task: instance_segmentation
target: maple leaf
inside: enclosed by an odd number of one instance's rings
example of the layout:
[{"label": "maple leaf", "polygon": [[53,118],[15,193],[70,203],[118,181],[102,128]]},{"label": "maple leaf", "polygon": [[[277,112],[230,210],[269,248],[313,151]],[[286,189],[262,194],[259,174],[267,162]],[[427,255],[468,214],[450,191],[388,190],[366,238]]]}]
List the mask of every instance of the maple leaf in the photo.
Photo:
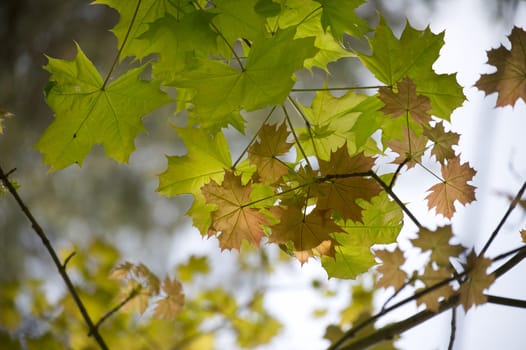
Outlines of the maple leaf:
[{"label": "maple leaf", "polygon": [[169,97],[159,90],[159,82],[141,80],[140,77],[147,66],[133,68],[106,86],[93,64],[77,44],[77,56],[71,61],[49,58],[48,64],[44,68],[51,73],[50,81],[46,90],[46,101],[55,114],[55,120],[46,130],[36,145],[44,156],[44,160],[54,171],[75,163],[82,164],[83,160],[95,144],[102,144],[108,156],[120,162],[127,162],[129,156],[135,148],[134,141],[138,133],[145,130],[141,120],[146,114],[171,101]]},{"label": "maple leaf", "polygon": [[451,147],[458,144],[460,135],[456,133],[450,131],[446,132],[441,121],[434,126],[435,127],[429,128],[425,128],[423,134],[431,140],[434,144],[431,150],[431,152],[441,164],[444,164],[446,160],[456,157],[455,152]]},{"label": "maple leaf", "polygon": [[398,247],[392,252],[385,250],[374,250],[374,255],[383,262],[375,268],[379,274],[380,272],[380,278],[376,282],[376,286],[379,288],[389,288],[391,285],[397,291],[404,286],[408,278],[407,273],[400,268],[406,261],[402,251]]},{"label": "maple leaf", "polygon": [[417,94],[429,97],[432,107],[429,113],[443,119],[449,120],[452,111],[461,105],[465,99],[462,88],[457,82],[454,74],[436,74],[432,67],[434,63],[438,58],[440,50],[443,46],[444,32],[436,35],[431,32],[429,27],[422,31],[414,29],[407,22],[399,40],[395,37],[384,18],[380,18],[380,24],[375,28],[375,37],[369,40],[372,50],[372,55],[358,54],[359,58],[370,71],[382,82],[389,86],[393,86],[405,77],[409,77],[415,83]]},{"label": "maple leaf", "polygon": [[168,167],[163,173],[159,175],[159,184],[157,191],[161,194],[167,196],[173,196],[179,194],[192,194],[196,197],[201,197],[201,187],[210,180],[221,181],[224,175],[224,170],[231,167],[232,162],[227,142],[224,134],[219,133],[214,136],[210,135],[207,131],[201,129],[191,128],[176,128],[177,133],[184,143],[188,151],[187,155],[183,156],[168,156]]},{"label": "maple leaf", "polygon": [[364,0],[315,0],[322,5],[321,23],[325,31],[329,26],[332,34],[337,41],[341,42],[343,39],[343,34],[348,33],[357,37],[362,37],[370,31],[366,21],[355,14],[355,9],[365,2]]},{"label": "maple leaf", "polygon": [[[426,293],[416,300],[417,305],[425,303],[428,309],[438,313],[441,301],[448,298],[453,295],[454,291],[451,285],[447,284],[443,286]],[[423,275],[419,276],[419,279],[424,283],[425,287],[417,290],[417,293],[424,290],[452,277],[452,271],[444,267],[440,267],[437,269],[433,268],[432,264],[428,264],[426,267]]]},{"label": "maple leaf", "polygon": [[[149,24],[166,15],[171,15],[175,17],[183,16],[186,13],[195,10],[192,4],[189,2],[166,0],[146,0],[138,1],[102,0],[95,0],[93,4],[103,4],[111,7],[118,11],[120,18],[118,22],[112,30],[118,40],[118,44],[121,48],[120,59],[122,60],[128,56],[134,56],[141,59],[153,52],[149,41],[140,36],[147,31]],[[125,40],[127,40],[126,45],[122,47]],[[133,26],[130,24],[134,18]]]},{"label": "maple leaf", "polygon": [[[333,97],[329,91],[318,91],[312,101],[312,106],[308,107],[300,106],[309,122],[310,127],[297,130],[302,149],[309,155],[315,155],[319,158],[325,160],[329,160],[331,153],[335,151],[347,141],[349,148],[356,149],[359,145],[352,142],[351,131],[359,120],[363,113],[357,110],[361,103],[369,98],[365,95],[357,94],[351,91],[340,97]],[[374,118],[367,118],[372,125]]]},{"label": "maple leaf", "polygon": [[176,280],[172,280],[166,276],[162,284],[162,289],[166,295],[161,299],[156,302],[156,305],[153,313],[153,317],[160,319],[164,319],[173,320],[181,310],[183,306],[184,302],[184,295],[182,292],[182,286],[180,282]]},{"label": "maple leaf", "polygon": [[413,120],[420,124],[426,124],[432,119],[428,112],[431,108],[431,104],[429,98],[421,95],[417,95],[416,90],[416,86],[412,80],[408,77],[406,77],[396,84],[398,91],[394,92],[390,87],[379,87],[379,98],[385,105],[381,110],[387,115],[389,115],[394,118],[404,115],[410,115]]},{"label": "maple leaf", "polygon": [[121,280],[126,278],[132,273],[133,269],[136,266],[132,263],[127,261],[125,262],[120,264],[112,270],[110,274],[110,278],[118,280]]},{"label": "maple leaf", "polygon": [[524,229],[520,231],[521,238],[523,243],[526,243],[526,229]]},{"label": "maple leaf", "polygon": [[241,181],[241,176],[236,176],[230,172],[226,172],[221,186],[213,180],[202,187],[202,192],[208,203],[216,205],[217,209],[212,212],[212,222],[209,232],[209,236],[214,235],[220,232],[218,239],[221,249],[240,249],[243,239],[258,247],[262,238],[265,234],[261,225],[267,225],[268,221],[265,215],[258,210],[250,207],[252,187],[250,184],[243,185]]},{"label": "maple leaf", "polygon": [[199,54],[211,54],[217,52],[217,33],[213,31],[210,25],[211,20],[215,14],[199,10],[197,11],[192,11],[179,18],[168,14],[149,24],[148,30],[139,38],[148,40],[150,44],[150,50],[159,54],[159,60],[152,62],[152,73],[153,77],[167,84],[173,83],[178,76],[187,66],[192,55]]},{"label": "maple leaf", "polygon": [[425,228],[421,228],[416,239],[411,240],[413,246],[420,248],[424,252],[431,251],[431,261],[436,262],[439,266],[446,267],[450,265],[449,259],[452,258],[457,257],[466,250],[462,245],[456,244],[450,244],[450,241],[453,236],[451,225],[441,227],[434,231],[431,231]]},{"label": "maple leaf", "polygon": [[180,280],[184,282],[190,282],[196,274],[207,274],[210,270],[208,260],[206,256],[202,256],[200,257],[192,255],[186,263],[177,266],[177,274]]},{"label": "maple leaf", "polygon": [[260,140],[252,144],[248,151],[248,157],[251,163],[256,165],[257,172],[264,182],[276,183],[281,177],[287,174],[289,169],[284,162],[276,158],[288,152],[293,144],[286,141],[290,133],[287,130],[286,124],[283,123],[277,127],[270,125],[263,125],[258,134]]},{"label": "maple leaf", "polygon": [[487,297],[483,293],[485,289],[489,288],[495,279],[495,275],[487,273],[487,269],[492,263],[492,259],[477,256],[473,251],[467,256],[467,261],[464,267],[467,272],[467,278],[462,284],[459,291],[460,295],[459,303],[463,306],[465,311],[467,311],[473,306],[482,304],[487,301]]},{"label": "maple leaf", "polygon": [[365,177],[365,175],[355,176],[350,176],[353,174],[364,174],[371,170],[375,162],[374,158],[367,157],[362,153],[355,155],[351,158],[347,150],[347,146],[343,145],[337,151],[332,153],[329,161],[319,160],[320,172],[325,181],[316,186],[315,191],[318,197],[317,206],[321,209],[331,209],[336,211],[345,219],[351,219],[354,221],[362,221],[361,215],[362,209],[356,202],[357,199],[369,200],[373,197],[380,193],[381,190],[378,184],[374,179]]},{"label": "maple leaf", "polygon": [[[313,45],[314,39],[310,38],[293,39],[296,31],[292,28],[281,31],[269,38],[262,38],[254,42],[248,56],[244,69],[240,70],[218,61],[212,60],[208,57],[196,57],[187,69],[179,75],[173,84],[178,88],[191,88],[195,92],[192,101],[194,107],[193,111],[198,115],[197,119],[200,126],[216,130],[230,123],[236,125],[236,121],[232,122],[231,116],[243,109],[250,111],[273,105],[280,105],[288,95],[294,83],[293,73],[302,67],[305,59],[314,55],[316,51]],[[288,53],[294,51],[294,56]]]},{"label": "maple leaf", "polygon": [[526,103],[526,31],[515,26],[508,37],[511,43],[511,49],[509,50],[502,45],[499,48],[488,51],[488,64],[495,66],[498,69],[493,74],[483,74],[475,85],[479,89],[484,91],[486,95],[497,92],[498,96],[496,106],[514,105],[517,100],[521,97]]},{"label": "maple leaf", "polygon": [[387,244],[395,242],[402,226],[402,220],[403,216],[402,211],[398,205],[393,201],[389,200],[388,195],[384,192],[378,196],[372,198],[370,202],[362,200],[358,200],[359,205],[364,209],[362,217],[364,223],[347,220],[341,223],[339,219],[336,223],[346,232],[330,234],[336,243],[334,246],[335,253],[333,254],[334,258],[322,256],[322,265],[330,277],[350,279],[354,279],[361,273],[365,272],[376,263],[371,252],[371,247],[375,244]]},{"label": "maple leaf", "polygon": [[450,220],[455,212],[454,202],[457,201],[464,205],[469,203],[475,200],[475,192],[476,187],[467,184],[477,172],[470,167],[468,163],[460,164],[460,157],[451,159],[443,165],[441,170],[444,181],[431,187],[428,191],[432,191],[426,198],[428,201],[428,206],[431,210],[435,206],[437,212]]},{"label": "maple leaf", "polygon": [[342,229],[334,223],[327,211],[323,210],[315,209],[307,215],[301,207],[296,206],[287,208],[279,207],[272,212],[280,221],[279,223],[271,226],[272,232],[268,241],[275,243],[285,243],[292,242],[295,251],[306,251],[318,247],[322,242],[333,239],[329,234],[335,232],[342,232]]},{"label": "maple leaf", "polygon": [[120,310],[124,311],[136,311],[142,315],[146,310],[148,306],[151,294],[140,282],[132,279],[128,283],[120,292],[116,299],[121,302],[127,300],[127,301]]},{"label": "maple leaf", "polygon": [[425,136],[417,136],[412,129],[405,129],[405,140],[391,140],[387,142],[387,145],[395,152],[399,154],[399,156],[391,162],[395,164],[400,164],[405,163],[409,169],[413,167],[420,162],[424,153],[426,149],[427,139]]}]

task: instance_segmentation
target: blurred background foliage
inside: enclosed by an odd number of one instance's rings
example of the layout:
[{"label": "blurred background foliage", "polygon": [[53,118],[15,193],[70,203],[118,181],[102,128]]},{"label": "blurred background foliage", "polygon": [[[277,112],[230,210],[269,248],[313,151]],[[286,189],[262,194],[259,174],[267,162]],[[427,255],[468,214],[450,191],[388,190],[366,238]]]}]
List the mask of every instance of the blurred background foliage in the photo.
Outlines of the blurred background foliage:
[{"label": "blurred background foliage", "polygon": [[[176,274],[175,265],[184,266],[189,263],[190,253],[178,254],[178,247],[187,247],[200,239],[183,215],[190,203],[190,198],[164,198],[156,194],[157,181],[154,175],[162,171],[165,165],[164,154],[182,154],[185,150],[167,124],[179,122],[167,110],[155,112],[168,120],[152,116],[145,119],[148,132],[137,139],[138,151],[133,154],[129,165],[121,165],[105,157],[101,148],[92,152],[81,169],[74,166],[51,175],[33,146],[52,119],[51,112],[44,102],[43,91],[49,75],[41,67],[47,63],[46,56],[72,59],[76,52],[73,41],[77,41],[102,73],[108,71],[116,53],[116,40],[108,30],[118,21],[117,13],[104,6],[92,6],[89,1],[35,0],[2,0],[0,6],[0,107],[16,116],[6,121],[6,133],[0,136],[0,163],[4,169],[17,169],[13,176],[21,185],[20,193],[50,237],[54,245],[65,252],[77,251],[71,267],[84,295],[94,308],[108,311],[112,304],[107,302],[119,291],[114,282],[104,285],[104,278],[117,263],[127,259],[145,263],[157,274]],[[8,332],[24,339],[26,348],[59,348],[56,327],[70,328],[71,335],[80,334],[83,338],[67,340],[73,348],[92,348],[93,343],[85,344],[85,330],[79,319],[74,322],[66,318],[77,314],[76,309],[67,314],[68,304],[60,300],[69,296],[63,294],[62,283],[41,243],[12,199],[2,195],[0,203],[0,343],[17,349],[20,344],[8,336]],[[253,347],[254,327],[259,327],[260,343],[268,341],[281,327],[264,310],[261,296],[265,291],[265,283],[273,269],[268,263],[268,254],[279,255],[277,251],[254,252],[249,250],[239,256],[228,253],[234,266],[216,266],[214,256],[220,254],[215,242],[201,242],[203,247],[196,251],[210,256],[206,266],[215,266],[206,272],[207,278],[188,277],[183,283],[187,297],[187,306],[181,317],[195,321],[193,333],[208,320],[205,328],[216,333],[227,328],[238,340],[238,346]],[[360,9],[361,15],[373,24],[377,22],[377,14],[381,13],[393,28],[402,28],[407,17],[421,19],[412,25],[424,27],[435,5],[434,0],[371,0]],[[171,325],[159,321],[143,324],[132,316],[120,315],[113,318],[105,330],[131,342],[117,347],[155,348],[156,329],[165,330]],[[363,306],[365,312],[371,312],[371,291],[342,282],[350,292],[351,287],[361,296],[343,310],[341,322],[346,325],[361,316],[356,307]],[[334,85],[344,81],[359,81],[361,72],[353,70],[353,58],[331,64],[330,68]],[[211,343],[209,338],[185,340],[192,332],[178,330],[186,334],[174,332],[172,340],[159,337],[164,342],[181,345],[167,348],[207,348]],[[487,1],[487,11],[494,14],[495,20],[504,21],[514,13],[518,0]],[[335,293],[317,279],[310,286],[329,298]],[[235,305],[234,312],[216,309],[229,303]],[[90,272],[78,269],[83,264],[96,264]],[[244,307],[247,318],[237,318],[233,315]],[[152,343],[145,342],[141,334],[147,334]],[[31,338],[39,335],[40,342],[33,344]],[[267,335],[262,332],[263,324],[269,326]],[[184,275],[184,268],[178,267],[179,278]],[[221,316],[223,321],[214,320],[211,314]],[[92,294],[96,288],[103,296]],[[322,316],[325,312],[322,308],[316,312]],[[52,319],[54,327],[45,322]]]}]

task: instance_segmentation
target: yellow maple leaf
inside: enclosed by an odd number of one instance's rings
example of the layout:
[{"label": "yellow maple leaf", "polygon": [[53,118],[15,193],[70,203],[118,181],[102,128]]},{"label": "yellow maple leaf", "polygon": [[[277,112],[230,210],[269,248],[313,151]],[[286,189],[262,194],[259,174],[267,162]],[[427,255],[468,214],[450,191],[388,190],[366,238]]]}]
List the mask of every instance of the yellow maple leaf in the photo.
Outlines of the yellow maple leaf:
[{"label": "yellow maple leaf", "polygon": [[172,281],[169,277],[165,277],[162,285],[162,289],[166,295],[161,299],[157,301],[156,306],[154,310],[153,317],[161,319],[174,319],[181,310],[183,306],[185,298],[182,292],[182,286],[180,282],[174,279]]}]

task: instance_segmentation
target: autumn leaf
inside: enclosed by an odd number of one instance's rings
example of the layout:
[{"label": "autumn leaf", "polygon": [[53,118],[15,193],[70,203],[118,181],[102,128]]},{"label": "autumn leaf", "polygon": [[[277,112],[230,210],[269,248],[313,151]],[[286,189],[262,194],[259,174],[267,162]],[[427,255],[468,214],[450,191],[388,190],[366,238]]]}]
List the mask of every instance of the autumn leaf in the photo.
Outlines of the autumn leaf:
[{"label": "autumn leaf", "polygon": [[523,243],[526,243],[526,229],[524,229],[520,231],[521,238]]},{"label": "autumn leaf", "polygon": [[486,96],[497,91],[498,95],[496,106],[514,105],[517,100],[521,97],[526,103],[526,31],[515,26],[508,37],[511,43],[511,48],[509,51],[503,44],[499,48],[488,51],[488,64],[495,66],[497,68],[496,72],[489,74],[483,74],[475,85],[479,89],[485,92]]},{"label": "autumn leaf", "polygon": [[429,112],[431,105],[429,98],[421,95],[417,95],[416,86],[412,80],[408,76],[396,84],[398,92],[394,92],[390,87],[379,87],[379,98],[385,105],[381,110],[387,115],[389,115],[393,118],[405,115],[409,116],[419,124],[427,124],[431,119]]},{"label": "autumn leaf", "polygon": [[[441,301],[449,298],[454,292],[454,291],[450,284],[446,284],[438,288],[428,292],[416,300],[417,306],[425,303],[428,309],[438,313]],[[419,276],[419,280],[423,282],[426,288],[417,289],[416,293],[420,292],[452,277],[452,271],[444,267],[440,267],[437,269],[433,268],[432,264],[427,264],[423,275]]]},{"label": "autumn leaf", "polygon": [[439,266],[444,267],[448,267],[450,264],[449,258],[458,257],[465,249],[462,245],[449,243],[452,237],[453,237],[451,225],[438,228],[434,231],[432,231],[422,227],[419,232],[417,238],[411,240],[413,246],[420,248],[424,252],[430,251],[431,253],[430,259]]},{"label": "autumn leaf", "polygon": [[155,308],[153,312],[153,317],[161,319],[165,319],[172,320],[176,317],[181,310],[183,306],[184,302],[184,295],[182,292],[182,286],[180,282],[174,279],[172,280],[166,276],[162,284],[162,290],[166,295],[161,299],[156,302]]},{"label": "autumn leaf", "polygon": [[127,301],[120,310],[127,312],[136,311],[141,315],[145,312],[149,304],[149,301],[152,295],[141,283],[133,279],[128,281],[128,283],[120,292],[116,299],[121,302]]},{"label": "autumn leaf", "polygon": [[495,275],[487,273],[487,269],[492,263],[492,259],[477,256],[473,250],[468,256],[464,268],[467,273],[467,278],[462,284],[459,291],[460,295],[460,303],[466,312],[473,306],[483,304],[487,301],[487,297],[484,293],[485,289],[489,288],[495,279]]},{"label": "autumn leaf", "polygon": [[404,132],[405,139],[401,140],[391,140],[386,143],[394,152],[398,153],[398,157],[391,162],[397,164],[406,164],[409,169],[413,167],[420,162],[424,153],[426,149],[427,139],[426,137],[421,135],[417,136],[412,129],[405,129],[405,134]]},{"label": "autumn leaf", "polygon": [[450,131],[446,132],[442,122],[438,122],[436,125],[430,128],[425,128],[423,134],[431,140],[434,144],[431,150],[431,154],[435,156],[437,161],[444,165],[445,161],[456,157],[455,152],[452,147],[453,146],[458,145],[460,135],[456,133]]},{"label": "autumn leaf", "polygon": [[468,163],[460,164],[460,158],[457,157],[449,160],[446,164],[442,165],[442,174],[443,182],[433,186],[427,191],[432,191],[426,198],[430,209],[436,207],[436,212],[449,219],[454,215],[455,209],[454,203],[457,201],[464,205],[469,203],[475,200],[475,192],[476,187],[468,184],[476,173],[476,171],[470,167]]},{"label": "autumn leaf", "polygon": [[402,251],[398,247],[392,252],[385,250],[374,250],[375,256],[383,262],[375,268],[381,277],[377,280],[376,285],[379,288],[388,288],[392,286],[397,291],[404,286],[408,278],[407,273],[400,268],[405,262],[406,260]]},{"label": "autumn leaf", "polygon": [[316,248],[323,242],[329,240],[333,240],[329,233],[338,232],[342,232],[342,228],[335,224],[330,215],[326,210],[315,209],[310,213],[306,215],[302,207],[295,206],[286,208],[278,207],[273,213],[280,221],[279,223],[271,226],[272,232],[268,241],[275,243],[285,243],[292,242],[295,251],[304,251]]},{"label": "autumn leaf", "polygon": [[284,162],[277,158],[289,151],[292,145],[287,139],[290,133],[287,130],[286,124],[282,123],[279,127],[275,127],[272,125],[263,125],[258,134],[259,138],[248,150],[248,157],[251,163],[255,165],[257,174],[261,177],[262,182],[276,183],[282,176],[287,174],[289,169]]},{"label": "autumn leaf", "polygon": [[321,209],[330,209],[334,210],[345,219],[362,222],[362,209],[356,202],[357,199],[362,199],[368,201],[381,192],[380,188],[378,184],[374,179],[367,177],[366,173],[371,170],[375,162],[374,158],[368,157],[361,153],[350,157],[345,144],[336,151],[332,153],[329,161],[319,160],[320,173],[325,180],[313,189],[318,197],[317,206]]},{"label": "autumn leaf", "polygon": [[221,186],[213,180],[202,187],[202,193],[206,199],[207,203],[216,205],[217,209],[212,212],[212,222],[209,232],[209,236],[219,234],[218,238],[221,249],[240,249],[243,239],[258,247],[262,238],[265,234],[261,225],[267,225],[268,221],[265,215],[258,210],[250,207],[251,199],[252,186],[248,184],[243,185],[241,181],[241,176],[236,176],[230,172],[226,172]]}]

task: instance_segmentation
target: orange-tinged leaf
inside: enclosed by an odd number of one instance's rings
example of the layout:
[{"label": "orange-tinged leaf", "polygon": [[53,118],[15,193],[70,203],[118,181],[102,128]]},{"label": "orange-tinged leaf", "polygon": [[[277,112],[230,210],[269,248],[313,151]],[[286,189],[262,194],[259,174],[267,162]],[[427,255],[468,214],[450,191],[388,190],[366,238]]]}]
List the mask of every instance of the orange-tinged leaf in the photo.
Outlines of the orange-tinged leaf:
[{"label": "orange-tinged leaf", "polygon": [[[286,243],[290,241],[293,242],[294,250],[299,252],[313,249],[319,247],[322,242],[332,239],[329,234],[335,232],[341,232],[343,231],[339,226],[335,224],[330,215],[326,210],[315,209],[306,216],[304,210],[299,207],[290,207],[286,208],[280,207],[274,211],[275,216],[280,219],[279,223],[272,226],[272,233],[269,238],[270,242],[279,243]],[[302,255],[302,260],[309,257]]]},{"label": "orange-tinged leaf", "polygon": [[[332,153],[329,163],[319,159],[320,172],[327,180],[314,187],[314,192],[318,196],[317,207],[320,209],[329,209],[334,210],[340,214],[342,218],[362,222],[362,212],[363,208],[356,203],[357,198],[369,201],[375,196],[379,194],[381,190],[378,183],[373,179],[364,175],[371,170],[375,160],[360,153],[351,158],[348,153],[347,146],[343,145],[337,151]],[[358,176],[350,176],[354,174],[365,174]]]},{"label": "orange-tinged leaf", "polygon": [[[430,311],[438,312],[441,301],[450,297],[455,292],[449,283],[425,294],[416,300],[417,305],[425,304]],[[427,288],[431,287],[443,281],[452,277],[452,271],[440,266],[438,269],[433,269],[432,264],[428,264],[425,269],[423,276],[419,278],[424,284],[426,289]],[[424,290],[424,288],[416,291],[418,292]]]},{"label": "orange-tinged leaf", "polygon": [[245,240],[254,245],[259,246],[261,239],[265,234],[261,226],[268,223],[267,218],[259,210],[250,207],[252,187],[250,184],[243,185],[241,181],[241,176],[236,176],[230,172],[226,172],[221,186],[213,180],[202,187],[202,192],[208,203],[216,205],[217,209],[212,212],[212,223],[209,231],[209,235],[214,235],[220,233],[218,237],[221,249],[240,249],[242,241]]},{"label": "orange-tinged leaf", "polygon": [[429,98],[421,95],[417,95],[416,90],[416,86],[412,80],[408,76],[396,84],[398,91],[394,92],[390,87],[379,87],[379,99],[386,105],[380,110],[393,118],[394,118],[404,115],[408,115],[419,124],[427,124],[431,119],[431,115],[427,112],[431,110],[431,103]]},{"label": "orange-tinged leaf", "polygon": [[449,258],[458,257],[465,249],[462,245],[449,243],[453,236],[451,226],[449,225],[437,229],[436,231],[431,231],[425,228],[421,228],[416,239],[412,239],[411,241],[414,246],[420,248],[422,252],[431,251],[431,261],[436,262],[439,266],[446,267],[450,266]]},{"label": "orange-tinged leaf", "polygon": [[286,142],[289,135],[285,122],[276,128],[274,125],[263,125],[258,134],[259,140],[252,145],[248,150],[248,157],[251,163],[256,166],[257,172],[263,181],[267,180],[272,184],[288,173],[288,167],[280,160],[277,157],[286,153],[290,150],[292,143]]},{"label": "orange-tinged leaf", "polygon": [[508,37],[511,43],[511,50],[509,50],[502,45],[499,48],[488,51],[488,64],[495,66],[498,69],[493,74],[483,74],[475,85],[479,89],[484,91],[488,95],[497,91],[498,95],[496,106],[514,105],[516,101],[521,97],[526,102],[526,31],[515,26]]},{"label": "orange-tinged leaf", "polygon": [[409,169],[415,166],[421,159],[426,149],[427,139],[425,136],[417,136],[412,129],[409,130],[405,129],[404,136],[405,136],[405,140],[392,140],[387,142],[387,145],[395,152],[400,155],[391,163],[400,164],[405,163]]},{"label": "orange-tinged leaf", "polygon": [[441,170],[444,181],[431,187],[428,191],[432,191],[426,198],[430,209],[436,207],[436,212],[449,219],[454,215],[455,209],[454,203],[457,201],[464,205],[469,203],[475,200],[475,191],[476,187],[468,184],[476,173],[476,171],[470,167],[468,163],[460,164],[460,158],[456,157],[443,164]]},{"label": "orange-tinged leaf", "polygon": [[145,288],[139,282],[135,280],[130,280],[128,284],[122,289],[117,297],[117,300],[123,301],[130,298],[124,305],[121,309],[123,311],[136,311],[142,315],[146,310],[148,306],[151,295],[152,296],[150,292]]},{"label": "orange-tinged leaf", "polygon": [[485,289],[489,288],[495,279],[495,275],[486,273],[488,268],[492,263],[492,260],[488,258],[478,257],[473,251],[468,255],[467,262],[464,267],[467,272],[467,277],[460,287],[460,304],[463,305],[465,311],[467,311],[473,306],[482,304],[487,301],[487,296],[483,293]]},{"label": "orange-tinged leaf", "polygon": [[376,257],[380,259],[382,263],[376,267],[377,272],[381,274],[375,285],[379,288],[387,288],[393,286],[397,291],[407,282],[407,273],[400,268],[406,261],[402,251],[398,247],[392,252],[385,250],[375,250],[374,253]]},{"label": "orange-tinged leaf", "polygon": [[120,264],[116,267],[110,272],[110,278],[113,279],[119,280],[127,278],[132,271],[135,266],[133,263],[127,261],[125,262]]},{"label": "orange-tinged leaf", "polygon": [[526,243],[526,229],[524,229],[520,231],[521,236],[523,244],[524,243]]},{"label": "orange-tinged leaf", "polygon": [[424,129],[424,135],[430,139],[434,144],[431,150],[431,154],[435,156],[438,162],[444,164],[445,160],[451,159],[456,156],[452,146],[458,145],[460,135],[456,133],[450,131],[446,132],[441,121],[433,127],[428,129]]},{"label": "orange-tinged leaf", "polygon": [[181,310],[183,306],[184,302],[184,295],[182,292],[182,287],[180,282],[176,280],[171,280],[168,276],[163,280],[162,289],[167,295],[161,299],[157,301],[153,316],[156,318],[173,320]]}]

